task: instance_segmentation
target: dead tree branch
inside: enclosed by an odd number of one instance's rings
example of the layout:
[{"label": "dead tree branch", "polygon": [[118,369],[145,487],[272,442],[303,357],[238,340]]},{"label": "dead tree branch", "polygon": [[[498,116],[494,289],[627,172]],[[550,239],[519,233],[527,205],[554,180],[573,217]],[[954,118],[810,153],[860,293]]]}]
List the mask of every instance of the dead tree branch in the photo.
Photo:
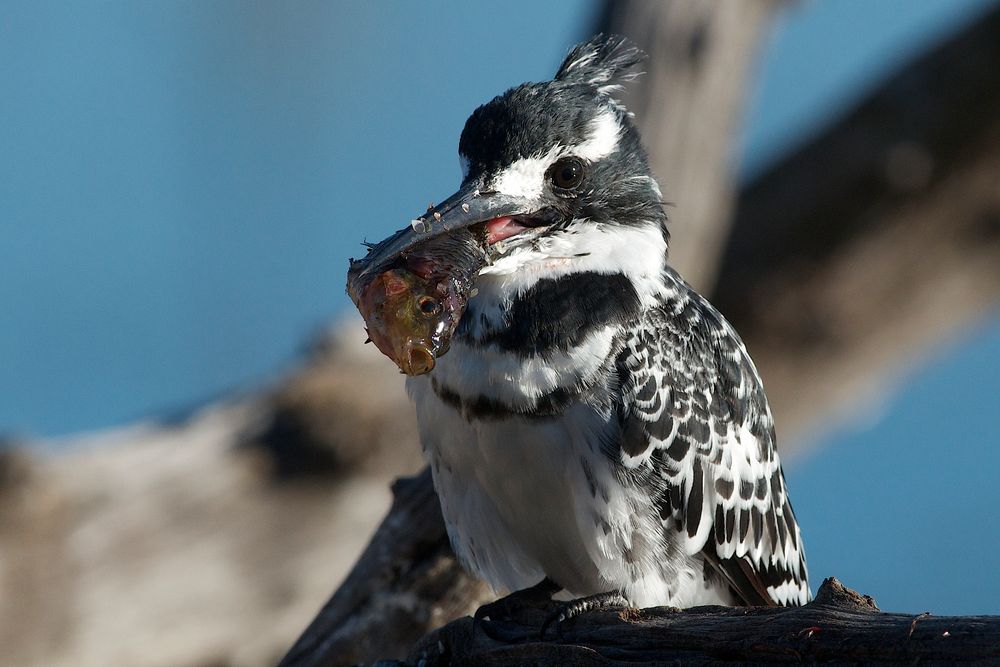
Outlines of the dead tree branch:
[{"label": "dead tree branch", "polygon": [[944,617],[880,612],[871,597],[859,595],[832,578],[824,581],[814,602],[799,608],[758,607],[754,608],[700,607],[683,611],[665,607],[636,610],[592,612],[564,623],[560,635],[539,640],[539,627],[550,609],[535,609],[501,626],[509,641],[492,640],[468,618],[459,619],[422,639],[409,656],[407,665],[437,666],[481,665],[500,666],[530,664],[537,666],[655,664],[714,665],[722,663],[789,663],[812,662],[864,663],[988,662],[1000,659],[1000,616]]}]

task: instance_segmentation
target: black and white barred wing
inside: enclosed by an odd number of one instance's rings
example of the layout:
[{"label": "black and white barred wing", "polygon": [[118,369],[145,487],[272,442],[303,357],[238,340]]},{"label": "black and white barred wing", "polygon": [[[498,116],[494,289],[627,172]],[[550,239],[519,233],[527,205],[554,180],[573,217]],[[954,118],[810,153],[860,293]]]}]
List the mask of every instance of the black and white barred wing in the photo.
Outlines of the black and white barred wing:
[{"label": "black and white barred wing", "polygon": [[794,605],[809,601],[806,564],[799,529],[790,505],[774,441],[773,423],[758,374],[733,328],[708,303],[692,292],[648,313],[642,326],[632,332],[618,363],[625,400],[620,413],[622,474],[654,490],[665,530],[676,531],[678,539],[690,555],[701,552],[744,603]]}]

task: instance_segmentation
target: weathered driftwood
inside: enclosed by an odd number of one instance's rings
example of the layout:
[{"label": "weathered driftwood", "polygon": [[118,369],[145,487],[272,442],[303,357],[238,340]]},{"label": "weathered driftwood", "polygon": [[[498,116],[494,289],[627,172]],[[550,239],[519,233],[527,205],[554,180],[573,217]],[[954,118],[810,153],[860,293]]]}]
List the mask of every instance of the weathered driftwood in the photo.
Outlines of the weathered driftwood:
[{"label": "weathered driftwood", "polygon": [[762,608],[697,607],[683,611],[664,607],[636,610],[611,610],[587,613],[563,623],[559,636],[549,630],[545,640],[539,640],[539,628],[550,608],[534,609],[501,624],[493,631],[505,634],[503,642],[491,638],[469,618],[460,619],[422,638],[403,664],[423,667],[471,665],[491,666],[536,665],[632,665],[748,663],[798,663],[802,662],[931,664],[970,661],[982,663],[1000,661],[1000,616],[951,617],[880,612],[871,597],[859,595],[832,578],[824,581],[814,602],[799,608]]},{"label": "weathered driftwood", "polygon": [[494,597],[484,585],[464,572],[453,556],[445,531],[439,503],[431,482],[429,469],[425,469],[420,475],[397,480],[393,486],[394,499],[392,508],[350,574],[283,659],[279,667],[324,667],[334,665],[349,665],[382,657],[398,657],[406,654],[417,637],[457,616],[470,613],[481,603]]}]

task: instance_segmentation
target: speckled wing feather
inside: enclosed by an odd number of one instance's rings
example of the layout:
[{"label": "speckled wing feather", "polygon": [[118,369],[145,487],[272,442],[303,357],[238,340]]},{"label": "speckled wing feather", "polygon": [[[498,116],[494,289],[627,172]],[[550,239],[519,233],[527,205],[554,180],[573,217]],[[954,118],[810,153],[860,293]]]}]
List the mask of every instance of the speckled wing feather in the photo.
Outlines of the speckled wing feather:
[{"label": "speckled wing feather", "polygon": [[654,489],[664,529],[673,532],[689,554],[701,553],[744,604],[799,605],[809,601],[806,564],[799,529],[788,499],[785,482],[775,447],[773,422],[759,377],[737,333],[709,303],[671,272],[667,275],[670,291],[662,306],[647,311],[639,326],[630,333],[618,362],[624,400],[619,413],[621,426],[620,457],[622,480]]}]

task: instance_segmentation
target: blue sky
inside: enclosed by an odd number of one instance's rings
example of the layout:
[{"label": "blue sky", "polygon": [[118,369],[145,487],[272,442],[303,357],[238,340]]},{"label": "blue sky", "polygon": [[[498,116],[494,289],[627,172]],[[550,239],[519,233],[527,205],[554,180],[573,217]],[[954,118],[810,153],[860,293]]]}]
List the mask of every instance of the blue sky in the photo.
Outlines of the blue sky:
[{"label": "blue sky", "polygon": [[[98,428],[258,383],[293,364],[302,342],[349,306],[343,289],[348,256],[359,254],[362,238],[380,238],[457,184],[457,136],[467,115],[482,101],[525,78],[545,78],[588,22],[587,2],[561,3],[557,9],[522,1],[491,12],[484,6],[413,3],[299,3],[291,13],[283,3],[226,2],[102,3],[99,12],[84,3],[8,2],[0,29],[0,88],[17,93],[0,96],[0,300],[6,320],[0,331],[0,430],[49,435]],[[486,26],[516,34],[533,49],[497,44],[485,51],[474,42]]]},{"label": "blue sky", "polygon": [[999,311],[962,338],[939,350],[930,364],[901,381],[899,389],[875,415],[861,423],[844,426],[825,438],[825,442],[788,471],[790,491],[808,550],[810,574],[814,589],[825,576],[835,575],[846,584],[874,596],[881,609],[942,614],[1000,614],[1000,582],[994,573],[1000,569],[1000,537],[996,532],[998,444],[997,407],[1000,394],[1000,316]]},{"label": "blue sky", "polygon": [[[458,184],[457,139],[464,120],[475,107],[512,84],[550,77],[565,51],[591,29],[592,2],[420,3],[305,2],[293,4],[253,2],[78,3],[16,0],[5,4],[0,30],[0,227],[0,432],[52,435],[99,428],[174,409],[235,389],[252,387],[293,365],[303,341],[349,307],[343,292],[347,257],[361,253],[360,240],[381,238]],[[1000,611],[1000,585],[978,573],[998,570],[1000,539],[977,530],[997,494],[984,476],[998,449],[991,416],[1000,392],[1000,321],[995,318],[925,366],[867,430],[830,434],[825,448],[790,471],[795,504],[807,531],[814,578],[832,573],[875,594],[887,607],[923,611],[931,591],[936,611]],[[750,176],[857,100],[866,89],[920,50],[995,2],[991,0],[821,0],[799,3],[780,23],[762,59],[748,114],[738,169]],[[917,575],[949,557],[968,564],[953,580],[906,587]]]},{"label": "blue sky", "polygon": [[924,50],[995,4],[994,0],[816,0],[796,3],[781,16],[759,66],[759,79],[756,83],[746,121],[746,131],[741,157],[741,172],[748,177],[854,106],[870,89]]},{"label": "blue sky", "polygon": [[[361,238],[379,239],[456,186],[456,141],[467,113],[496,93],[523,80],[548,78],[564,54],[592,25],[594,8],[589,0],[539,4],[522,0],[496,7],[482,3],[298,3],[294,13],[281,3],[239,2],[100,3],[8,2],[0,29],[0,87],[0,155],[0,302],[6,321],[0,331],[0,431],[51,435],[98,428],[190,404],[222,392],[254,386],[293,364],[302,342],[348,306],[343,290],[346,259],[360,252]],[[762,62],[747,121],[743,171],[749,174],[857,99],[864,89],[936,37],[991,3],[982,1],[801,2],[781,23]]]}]

